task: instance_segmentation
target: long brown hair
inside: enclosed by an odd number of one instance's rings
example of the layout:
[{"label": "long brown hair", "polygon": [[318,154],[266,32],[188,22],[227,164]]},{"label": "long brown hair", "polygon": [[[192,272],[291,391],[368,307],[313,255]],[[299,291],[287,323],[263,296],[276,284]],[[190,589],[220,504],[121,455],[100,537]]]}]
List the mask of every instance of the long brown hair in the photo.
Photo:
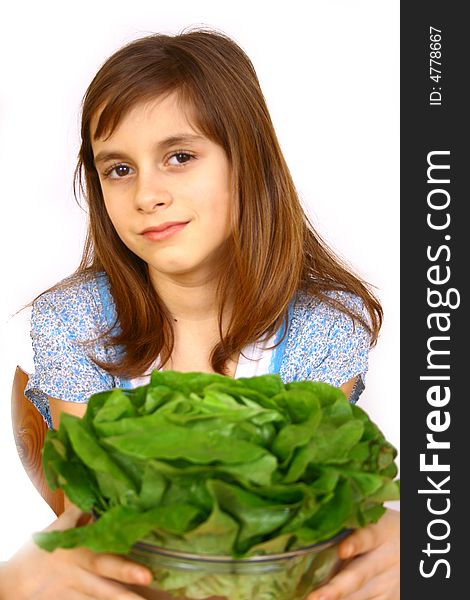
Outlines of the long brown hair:
[{"label": "long brown hair", "polygon": [[[82,141],[75,176],[75,191],[81,190],[89,206],[89,225],[82,260],[76,276],[104,271],[108,276],[116,309],[118,327],[108,331],[109,342],[123,349],[119,360],[112,364],[98,363],[113,374],[129,377],[143,374],[159,355],[163,365],[170,358],[174,341],[172,326],[167,310],[151,284],[146,263],[129,250],[119,238],[107,214],[92,151],[92,139],[111,135],[127,112],[138,103],[173,93],[194,116],[194,126],[225,150],[230,163],[234,202],[232,220],[230,263],[224,271],[218,287],[220,341],[213,349],[210,359],[213,370],[223,374],[228,360],[239,353],[247,344],[275,333],[286,317],[289,303],[299,290],[334,305],[371,330],[371,345],[375,344],[382,320],[382,307],[367,285],[338,259],[314,230],[301,207],[289,170],[282,154],[254,67],[242,49],[230,38],[214,30],[196,29],[177,35],[150,35],[127,44],[109,58],[94,77],[83,99],[81,133]],[[361,297],[369,316],[368,322],[326,292],[344,289]],[[222,327],[222,314],[229,298],[232,309],[230,322]],[[92,132],[91,121],[98,116],[96,129]]]}]

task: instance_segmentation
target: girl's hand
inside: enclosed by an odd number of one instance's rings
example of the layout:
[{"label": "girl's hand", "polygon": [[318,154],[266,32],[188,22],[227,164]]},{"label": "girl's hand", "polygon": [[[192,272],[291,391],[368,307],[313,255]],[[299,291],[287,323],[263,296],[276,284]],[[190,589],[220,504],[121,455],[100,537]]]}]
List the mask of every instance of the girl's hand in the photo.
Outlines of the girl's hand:
[{"label": "girl's hand", "polygon": [[341,542],[338,549],[339,556],[343,559],[351,559],[349,563],[329,582],[309,595],[306,600],[400,600],[400,566],[399,562],[400,546],[400,512],[393,510],[387,510],[377,523],[369,525],[356,531]]},{"label": "girl's hand", "polygon": [[[124,584],[148,585],[153,580],[149,570],[120,556],[108,554],[97,554],[82,548],[64,550],[60,549],[50,553],[39,548],[34,542],[30,541],[6,563],[0,565],[0,600],[56,600],[60,599],[75,600],[136,600],[142,597],[124,588]],[[81,510],[71,505],[47,530],[61,530],[76,526],[81,516]]]}]

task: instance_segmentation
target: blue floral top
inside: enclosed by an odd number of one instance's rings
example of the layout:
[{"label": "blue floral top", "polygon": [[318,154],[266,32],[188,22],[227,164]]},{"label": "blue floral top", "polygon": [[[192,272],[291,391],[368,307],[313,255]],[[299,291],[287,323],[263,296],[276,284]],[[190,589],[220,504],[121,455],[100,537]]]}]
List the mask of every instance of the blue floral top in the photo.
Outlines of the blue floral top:
[{"label": "blue floral top", "polygon": [[[31,335],[34,354],[34,373],[30,374],[25,394],[35,405],[48,425],[52,428],[48,396],[71,402],[85,403],[92,394],[115,387],[132,387],[132,382],[113,376],[95,364],[90,356],[111,363],[116,357],[117,349],[96,338],[116,323],[116,313],[107,276],[101,273],[96,275],[84,277],[64,287],[45,293],[34,302],[31,319]],[[272,353],[268,373],[279,373],[284,382],[307,379],[321,381],[338,386],[358,375],[357,381],[350,399],[355,402],[363,390],[368,363],[370,336],[365,328],[340,311],[299,291],[289,310],[288,331],[283,341]],[[365,315],[362,300],[347,292],[331,292],[332,296],[339,298],[354,311]],[[284,332],[284,325],[275,337],[279,340]]]}]

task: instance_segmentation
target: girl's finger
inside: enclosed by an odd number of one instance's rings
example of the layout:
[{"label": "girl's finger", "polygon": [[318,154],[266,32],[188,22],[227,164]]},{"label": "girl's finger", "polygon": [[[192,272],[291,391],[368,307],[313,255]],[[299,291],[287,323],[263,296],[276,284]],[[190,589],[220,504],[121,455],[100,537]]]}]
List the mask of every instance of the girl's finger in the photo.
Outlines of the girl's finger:
[{"label": "girl's finger", "polygon": [[382,573],[371,579],[359,590],[342,598],[342,600],[400,600],[400,582],[399,571],[388,571]]},{"label": "girl's finger", "polygon": [[150,570],[143,566],[129,560],[121,556],[109,554],[95,554],[91,552],[87,552],[84,556],[84,560],[82,566],[89,571],[98,575],[124,583],[140,585],[148,585],[152,582],[153,576]]},{"label": "girl's finger", "polygon": [[338,554],[341,559],[345,560],[357,556],[373,549],[379,544],[378,536],[376,530],[373,526],[366,526],[368,527],[361,528],[357,530],[342,541],[338,547]]},{"label": "girl's finger", "polygon": [[142,596],[138,595],[119,583],[92,574],[86,571],[82,571],[82,575],[80,578],[80,592],[88,599],[88,595],[95,600],[142,600]]},{"label": "girl's finger", "polygon": [[[90,596],[90,595],[83,592],[78,591],[74,590],[67,590],[67,600],[96,600],[96,596]],[[44,600],[49,600],[51,596],[47,596]],[[39,600],[43,600],[42,597],[41,599],[37,599]]]},{"label": "girl's finger", "polygon": [[382,543],[386,543],[393,539],[399,540],[400,514],[398,511],[388,509],[383,515],[377,523],[368,525],[358,529],[342,541],[338,547],[338,554],[343,559],[352,558],[359,555],[379,547]]},{"label": "girl's finger", "polygon": [[362,588],[370,578],[372,578],[375,574],[371,567],[370,561],[362,558],[357,558],[352,561],[332,579],[329,583],[310,594],[307,600],[341,600],[356,592]]},{"label": "girl's finger", "polygon": [[71,505],[50,525],[46,529],[46,531],[60,530],[64,530],[75,526],[83,513],[81,509],[74,505]]}]

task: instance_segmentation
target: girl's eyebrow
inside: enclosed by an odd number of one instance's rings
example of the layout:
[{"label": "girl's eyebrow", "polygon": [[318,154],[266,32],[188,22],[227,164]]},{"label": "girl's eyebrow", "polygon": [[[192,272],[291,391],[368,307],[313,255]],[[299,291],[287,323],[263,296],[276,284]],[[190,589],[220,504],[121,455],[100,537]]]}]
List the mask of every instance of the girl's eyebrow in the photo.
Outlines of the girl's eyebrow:
[{"label": "girl's eyebrow", "polygon": [[[156,143],[156,147],[159,151],[171,146],[188,144],[200,141],[207,140],[204,136],[196,134],[176,134],[163,139]],[[128,158],[125,152],[121,152],[114,150],[110,150],[108,151],[100,151],[94,158],[94,164],[103,163],[112,160],[124,159]]]}]

